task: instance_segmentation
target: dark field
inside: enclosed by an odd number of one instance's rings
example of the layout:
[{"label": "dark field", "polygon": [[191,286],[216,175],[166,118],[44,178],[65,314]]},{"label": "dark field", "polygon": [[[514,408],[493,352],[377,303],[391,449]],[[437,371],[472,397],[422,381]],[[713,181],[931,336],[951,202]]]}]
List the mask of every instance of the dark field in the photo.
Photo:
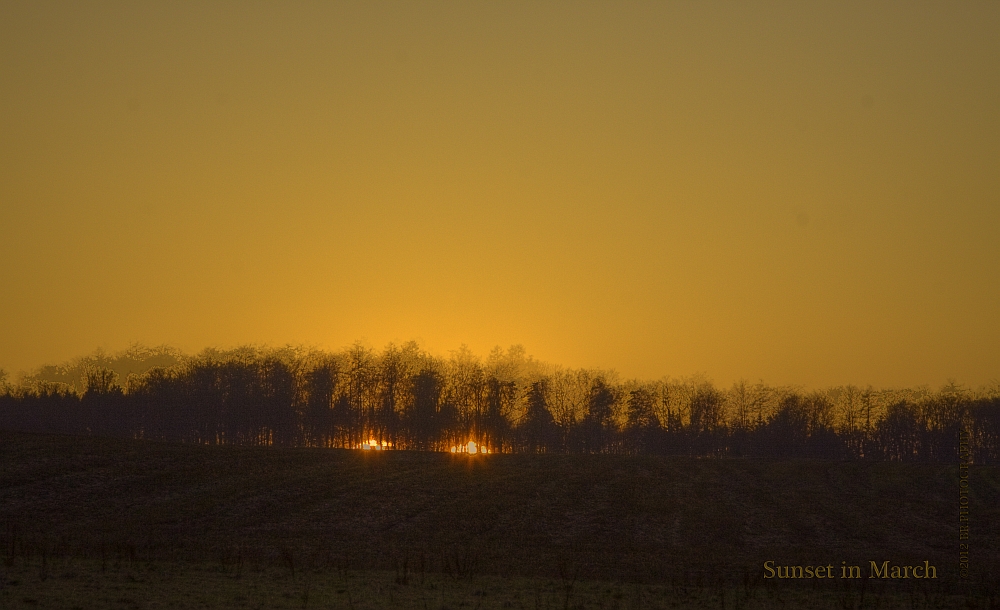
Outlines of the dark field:
[{"label": "dark field", "polygon": [[[724,607],[824,606],[879,607],[997,607],[996,577],[1000,563],[1000,468],[973,466],[971,482],[971,576],[959,578],[958,467],[950,465],[860,462],[725,460],[648,457],[541,455],[470,456],[433,453],[191,446],[116,439],[0,433],[0,556],[4,557],[2,605],[58,606],[291,607]],[[769,559],[780,565],[855,564],[867,577],[869,562],[937,566],[937,580],[762,580],[762,564]]]}]

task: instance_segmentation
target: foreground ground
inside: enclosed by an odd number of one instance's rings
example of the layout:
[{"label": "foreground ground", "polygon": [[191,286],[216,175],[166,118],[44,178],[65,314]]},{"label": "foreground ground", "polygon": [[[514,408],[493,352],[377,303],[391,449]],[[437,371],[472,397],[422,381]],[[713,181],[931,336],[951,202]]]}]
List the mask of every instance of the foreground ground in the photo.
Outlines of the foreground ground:
[{"label": "foreground ground", "polygon": [[959,578],[958,468],[948,465],[805,461],[704,460],[681,458],[594,456],[461,456],[428,453],[209,447],[135,441],[0,432],[0,555],[3,559],[2,608],[20,604],[61,607],[304,607],[527,607],[723,607],[790,607],[801,607],[805,595],[815,607],[854,607],[862,602],[857,582],[762,581],[762,565],[868,564],[872,560],[914,565],[928,561],[938,569],[937,581],[878,581],[866,590],[865,606],[879,601],[879,607],[948,607],[955,599],[979,608],[997,598],[994,579],[1000,560],[1000,469],[972,468],[970,578]]},{"label": "foreground ground", "polygon": [[177,608],[266,609],[346,608],[351,610],[388,609],[536,609],[741,608],[746,610],[784,608],[847,610],[856,609],[989,608],[997,603],[987,597],[943,593],[932,586],[902,592],[874,586],[870,589],[819,590],[797,587],[764,586],[760,583],[731,587],[697,587],[564,579],[484,576],[461,578],[440,574],[406,575],[398,571],[365,571],[309,570],[292,574],[289,569],[243,570],[206,565],[141,563],[108,565],[78,560],[64,560],[40,564],[8,566],[4,586],[0,588],[0,608],[109,609]]}]

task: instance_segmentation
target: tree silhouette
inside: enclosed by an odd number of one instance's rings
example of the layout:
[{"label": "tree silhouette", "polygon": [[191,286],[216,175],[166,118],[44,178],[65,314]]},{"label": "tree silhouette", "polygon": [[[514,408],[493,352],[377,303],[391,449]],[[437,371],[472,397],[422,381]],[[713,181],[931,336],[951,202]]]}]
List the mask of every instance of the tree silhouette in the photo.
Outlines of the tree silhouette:
[{"label": "tree silhouette", "polygon": [[442,380],[439,374],[434,370],[424,369],[415,376],[412,383],[413,402],[408,415],[408,425],[412,447],[423,450],[433,449],[437,436],[439,424],[438,411],[442,387]]},{"label": "tree silhouette", "polygon": [[661,426],[655,410],[656,402],[656,397],[650,389],[644,388],[638,388],[630,391],[627,406],[626,450],[630,453],[650,453],[656,451],[661,442]]},{"label": "tree silhouette", "polygon": [[516,384],[513,380],[503,381],[492,375],[486,379],[485,413],[483,414],[481,440],[489,447],[499,450],[506,450],[511,444],[511,425],[508,415],[513,409],[513,405],[516,399]]},{"label": "tree silhouette", "polygon": [[876,436],[883,458],[895,461],[913,461],[917,458],[921,427],[918,417],[917,409],[912,405],[906,402],[900,402],[889,407],[886,418],[877,423],[876,430]]},{"label": "tree silhouette", "polygon": [[612,450],[611,440],[614,432],[613,409],[616,399],[615,394],[603,378],[598,378],[593,381],[587,400],[587,413],[582,422],[583,451],[587,453],[598,453]]},{"label": "tree silhouette", "polygon": [[975,393],[952,382],[937,390],[873,390],[850,386],[806,393],[794,389],[739,382],[724,392],[703,379],[617,382],[613,374],[587,370],[543,369],[520,349],[494,350],[485,364],[463,349],[445,361],[426,354],[412,343],[378,352],[357,344],[339,353],[245,347],[227,351],[207,350],[195,357],[170,357],[175,364],[130,371],[123,387],[117,365],[157,361],[151,357],[99,354],[22,378],[15,384],[0,382],[0,429],[121,436],[208,444],[353,447],[372,438],[400,449],[439,450],[472,440],[495,451],[606,453],[652,453],[723,457],[753,456],[955,462],[959,438],[967,433],[975,463],[1000,464],[1000,387]]},{"label": "tree silhouette", "polygon": [[310,446],[331,447],[335,445],[336,433],[333,404],[338,375],[337,363],[331,359],[317,365],[306,373],[305,380],[305,411],[303,417],[306,444]]},{"label": "tree silhouette", "polygon": [[526,410],[520,428],[522,436],[522,448],[531,453],[537,453],[550,450],[557,444],[557,430],[551,413],[548,408],[546,397],[548,389],[548,383],[544,380],[533,382],[527,394]]}]

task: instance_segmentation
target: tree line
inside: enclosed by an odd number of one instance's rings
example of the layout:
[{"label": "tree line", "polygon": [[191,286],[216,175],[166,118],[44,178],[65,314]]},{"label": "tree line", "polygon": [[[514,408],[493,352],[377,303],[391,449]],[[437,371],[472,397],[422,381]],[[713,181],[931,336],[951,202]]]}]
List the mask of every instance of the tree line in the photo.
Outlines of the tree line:
[{"label": "tree line", "polygon": [[711,457],[780,457],[951,462],[958,460],[960,431],[968,435],[973,462],[1000,464],[1000,390],[971,391],[951,383],[939,389],[880,390],[848,386],[812,391],[741,381],[722,389],[705,379],[622,380],[612,371],[555,368],[528,357],[523,348],[495,349],[483,360],[463,347],[446,358],[431,356],[413,342],[376,351],[359,344],[335,353],[300,348],[211,350],[189,357],[167,348],[150,349],[137,346],[117,355],[96,354],[61,367],[46,367],[12,385],[0,373],[0,428],[36,432],[105,435],[207,444],[359,448],[371,441],[386,448],[442,451],[471,442],[495,452],[665,454]]}]

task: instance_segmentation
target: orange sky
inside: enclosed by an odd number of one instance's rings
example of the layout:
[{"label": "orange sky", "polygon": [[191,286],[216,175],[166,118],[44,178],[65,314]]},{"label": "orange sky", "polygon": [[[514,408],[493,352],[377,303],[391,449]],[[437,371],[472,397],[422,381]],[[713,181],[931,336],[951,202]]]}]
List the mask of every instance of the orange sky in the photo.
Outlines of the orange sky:
[{"label": "orange sky", "polygon": [[931,3],[332,3],[168,2],[82,3],[1,1],[0,26],[0,367],[14,372],[137,341],[195,350],[253,342],[308,344],[335,350],[359,339],[374,347],[412,338],[439,355],[465,344],[477,352],[521,342],[534,357],[568,366],[613,368],[629,378],[704,373],[723,385],[739,378],[810,386],[942,384],[948,377],[976,387],[1000,376],[1000,2]]}]

